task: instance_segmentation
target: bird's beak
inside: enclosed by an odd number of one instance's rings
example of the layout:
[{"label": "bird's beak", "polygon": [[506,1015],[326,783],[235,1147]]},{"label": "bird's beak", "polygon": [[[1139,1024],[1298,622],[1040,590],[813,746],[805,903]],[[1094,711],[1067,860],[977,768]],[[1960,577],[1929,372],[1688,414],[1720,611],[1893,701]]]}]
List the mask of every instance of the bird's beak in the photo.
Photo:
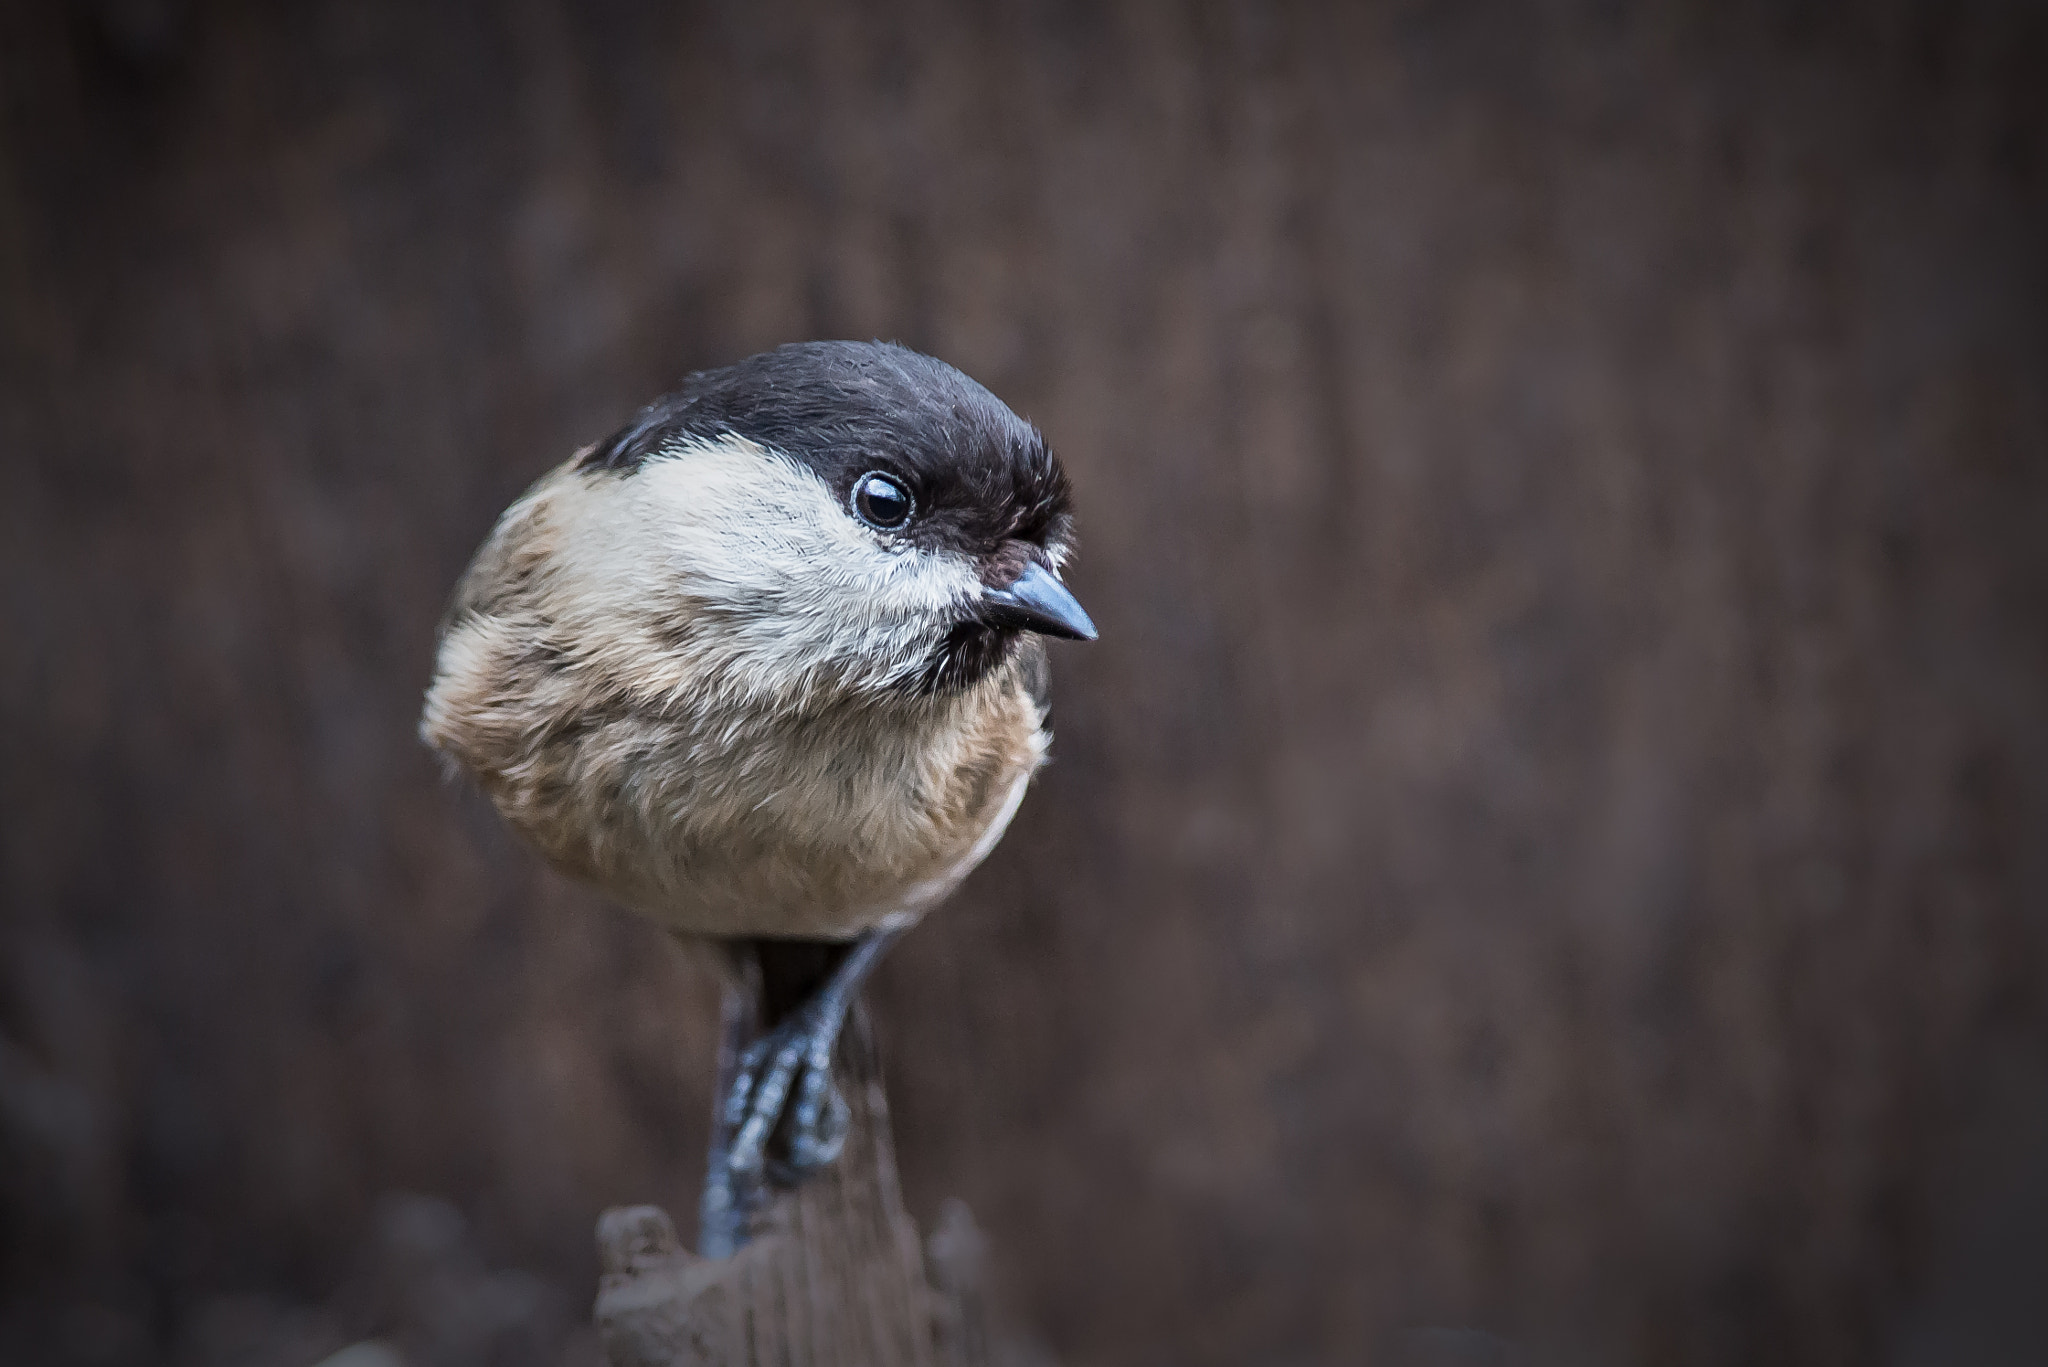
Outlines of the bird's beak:
[{"label": "bird's beak", "polygon": [[990,624],[1070,639],[1092,641],[1098,638],[1095,626],[1082,606],[1052,572],[1033,560],[1015,581],[1003,589],[984,590],[981,617]]}]

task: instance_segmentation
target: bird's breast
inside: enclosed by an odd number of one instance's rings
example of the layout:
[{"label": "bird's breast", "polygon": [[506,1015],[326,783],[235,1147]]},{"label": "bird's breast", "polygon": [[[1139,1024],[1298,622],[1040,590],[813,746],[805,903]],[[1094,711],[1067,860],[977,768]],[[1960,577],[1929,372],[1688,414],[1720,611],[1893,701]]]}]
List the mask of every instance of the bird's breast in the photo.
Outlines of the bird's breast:
[{"label": "bird's breast", "polygon": [[771,708],[730,707],[688,714],[613,698],[588,698],[572,717],[532,733],[523,753],[472,765],[501,812],[559,867],[673,929],[694,935],[841,938],[924,914],[988,855],[1010,820],[1047,748],[1039,708],[1013,668],[956,695],[889,706],[852,706],[791,716]]}]

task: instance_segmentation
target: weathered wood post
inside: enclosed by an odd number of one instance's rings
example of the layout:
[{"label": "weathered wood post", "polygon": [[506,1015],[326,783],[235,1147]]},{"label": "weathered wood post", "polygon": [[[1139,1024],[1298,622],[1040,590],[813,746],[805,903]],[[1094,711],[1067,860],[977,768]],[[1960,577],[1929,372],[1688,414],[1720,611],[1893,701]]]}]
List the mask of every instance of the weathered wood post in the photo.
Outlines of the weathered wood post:
[{"label": "weathered wood post", "polygon": [[777,1192],[756,1216],[752,1240],[730,1258],[704,1259],[683,1248],[668,1213],[649,1205],[605,1211],[597,1228],[603,1275],[594,1313],[612,1367],[986,1367],[989,1357],[980,1283],[981,1241],[964,1206],[952,1203],[927,1252],[903,1206],[878,1055],[865,1009],[855,1005],[834,1058],[835,1078],[852,1112],[844,1152],[830,1169],[794,1191]]}]

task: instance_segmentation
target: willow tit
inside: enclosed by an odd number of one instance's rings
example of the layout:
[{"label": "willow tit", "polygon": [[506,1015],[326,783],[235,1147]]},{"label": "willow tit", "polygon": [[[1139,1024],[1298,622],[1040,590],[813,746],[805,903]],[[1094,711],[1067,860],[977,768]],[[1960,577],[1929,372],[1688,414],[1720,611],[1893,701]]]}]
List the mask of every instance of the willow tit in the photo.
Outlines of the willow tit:
[{"label": "willow tit", "polygon": [[831,1050],[860,984],[892,940],[951,892],[1002,836],[1050,742],[1045,636],[1094,640],[1095,626],[1058,577],[1072,546],[1069,480],[1041,434],[959,370],[894,344],[825,342],[785,346],[689,379],[618,432],[548,473],[504,513],[461,580],[445,621],[420,730],[427,743],[475,778],[502,815],[555,866],[688,939],[715,942],[762,993],[764,1033],[728,1066],[704,1214],[706,1252],[727,1252],[741,1237],[737,1220],[768,1177],[789,1184],[836,1158],[847,1120],[830,1078]]}]

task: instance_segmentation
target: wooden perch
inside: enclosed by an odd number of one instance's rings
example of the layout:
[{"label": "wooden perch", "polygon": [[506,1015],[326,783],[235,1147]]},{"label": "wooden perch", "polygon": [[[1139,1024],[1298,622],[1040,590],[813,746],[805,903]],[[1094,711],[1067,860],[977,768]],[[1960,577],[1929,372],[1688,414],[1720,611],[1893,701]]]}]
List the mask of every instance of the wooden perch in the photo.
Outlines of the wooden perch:
[{"label": "wooden perch", "polygon": [[757,1218],[752,1240],[730,1258],[710,1260],[683,1249],[668,1213],[651,1206],[615,1208],[604,1213],[597,1228],[603,1275],[596,1304],[597,1323],[612,1367],[987,1367],[989,1353],[981,1290],[982,1242],[964,1205],[950,1202],[927,1258],[902,1201],[877,1051],[864,1009],[854,1006],[835,1057],[835,1078],[851,1111],[844,1153],[831,1168],[794,1192],[778,1192]]}]

